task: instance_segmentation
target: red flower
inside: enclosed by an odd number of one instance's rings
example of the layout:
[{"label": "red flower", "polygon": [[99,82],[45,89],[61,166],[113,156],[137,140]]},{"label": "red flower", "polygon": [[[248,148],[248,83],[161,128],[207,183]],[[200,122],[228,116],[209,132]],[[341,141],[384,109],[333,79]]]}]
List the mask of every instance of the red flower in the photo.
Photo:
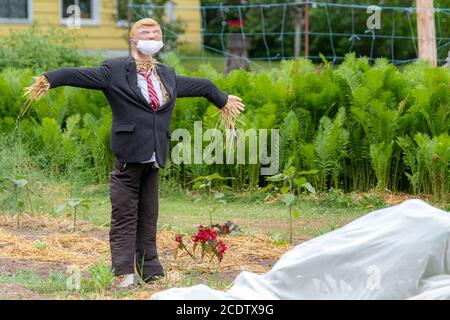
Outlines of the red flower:
[{"label": "red flower", "polygon": [[222,255],[228,248],[222,241],[218,241],[216,244],[215,248],[218,254],[218,255]]},{"label": "red flower", "polygon": [[211,229],[208,227],[204,227],[203,225],[199,225],[198,227],[199,231],[198,231],[197,235],[191,237],[192,241],[195,242],[200,242],[204,243],[210,240],[216,240],[217,236],[216,232]]},{"label": "red flower", "polygon": [[176,235],[175,240],[177,241],[175,242],[181,243],[182,241],[182,235]]},{"label": "red flower", "polygon": [[227,25],[231,27],[240,27],[244,25],[246,21],[242,19],[238,19],[240,20],[231,20],[227,21]]}]

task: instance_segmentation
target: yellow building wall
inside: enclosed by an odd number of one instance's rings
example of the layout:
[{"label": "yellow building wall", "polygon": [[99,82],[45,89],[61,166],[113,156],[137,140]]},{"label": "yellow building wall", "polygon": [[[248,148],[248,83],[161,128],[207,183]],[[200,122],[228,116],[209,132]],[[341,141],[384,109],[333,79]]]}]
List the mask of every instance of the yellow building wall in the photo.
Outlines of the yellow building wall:
[{"label": "yellow building wall", "polygon": [[189,7],[200,7],[200,0],[179,0],[173,2],[180,7],[175,9],[175,18],[181,18],[186,22],[187,26],[185,32],[179,37],[180,44],[187,45],[195,47],[200,48],[203,40],[202,37],[201,28],[202,24],[201,11],[200,9],[188,8]]},{"label": "yellow building wall", "polygon": [[[103,49],[126,50],[128,47],[126,38],[128,29],[127,26],[118,26],[114,18],[116,11],[116,0],[99,0],[99,15],[100,17],[98,25],[81,25],[81,29],[68,29],[66,25],[61,22],[61,0],[33,0],[32,9],[33,9],[32,18],[43,28],[53,27],[63,28],[67,31],[81,36],[82,40],[79,44],[80,48],[91,49]],[[174,16],[184,19],[186,22],[185,34],[179,38],[182,43],[200,46],[202,40],[201,33],[201,15],[199,9],[178,8],[175,6]],[[10,31],[25,30],[31,26],[27,23],[20,24],[14,23],[0,23],[0,36],[7,35]],[[173,2],[177,5],[184,6],[200,6],[200,0],[179,0]]]}]

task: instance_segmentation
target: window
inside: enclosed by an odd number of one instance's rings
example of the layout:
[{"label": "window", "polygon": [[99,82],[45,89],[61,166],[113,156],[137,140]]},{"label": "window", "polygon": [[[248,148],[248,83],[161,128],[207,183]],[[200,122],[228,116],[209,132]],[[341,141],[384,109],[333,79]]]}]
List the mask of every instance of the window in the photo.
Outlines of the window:
[{"label": "window", "polygon": [[127,20],[127,0],[116,0],[117,6],[117,21]]},{"label": "window", "polygon": [[70,17],[74,14],[73,11],[68,10],[70,6],[75,5],[79,7],[80,11],[81,25],[97,25],[100,23],[99,18],[99,0],[61,0],[61,22],[65,23],[69,17]]},{"label": "window", "polygon": [[5,23],[30,23],[31,21],[32,4],[31,0],[0,0],[0,22]]},{"label": "window", "polygon": [[[152,0],[133,0],[133,5],[137,6],[132,9],[132,21],[136,21],[144,17],[151,17],[153,14],[152,10],[147,6],[152,3]],[[127,18],[128,14],[128,0],[116,0],[117,16],[117,25],[122,27],[128,26]],[[141,8],[136,5],[145,5]]]},{"label": "window", "polygon": [[[135,6],[132,10],[132,21],[136,21],[144,17],[154,17],[155,13],[149,5],[152,4],[152,0],[133,0],[133,5]],[[128,27],[128,0],[116,0],[116,13],[117,25],[120,27]],[[163,12],[164,11],[168,22],[173,22],[175,18],[175,7],[176,3],[172,0],[165,1]],[[155,9],[155,11],[161,11],[156,9]],[[144,5],[141,7],[138,5]]]}]

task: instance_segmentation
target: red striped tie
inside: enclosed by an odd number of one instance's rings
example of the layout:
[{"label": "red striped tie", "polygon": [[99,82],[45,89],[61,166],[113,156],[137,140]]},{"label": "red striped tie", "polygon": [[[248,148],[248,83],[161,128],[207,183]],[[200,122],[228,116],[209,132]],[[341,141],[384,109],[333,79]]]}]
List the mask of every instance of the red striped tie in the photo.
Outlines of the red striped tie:
[{"label": "red striped tie", "polygon": [[151,73],[152,75],[153,68],[150,68],[148,72],[146,73],[142,71],[139,71],[139,75],[140,74],[146,78],[147,82],[147,86],[150,99],[153,106],[153,110],[155,111],[158,109],[160,105],[158,97],[155,89],[152,82],[151,77]]}]

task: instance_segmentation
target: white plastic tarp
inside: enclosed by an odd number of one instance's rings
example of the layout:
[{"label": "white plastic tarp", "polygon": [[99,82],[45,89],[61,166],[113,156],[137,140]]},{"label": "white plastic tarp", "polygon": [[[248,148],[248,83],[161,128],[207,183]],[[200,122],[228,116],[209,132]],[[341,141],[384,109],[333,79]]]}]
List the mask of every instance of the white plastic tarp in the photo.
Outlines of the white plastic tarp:
[{"label": "white plastic tarp", "polygon": [[261,275],[245,271],[239,274],[230,289],[225,292],[211,289],[203,284],[186,288],[173,288],[153,294],[151,299],[186,299],[190,300],[203,299],[450,299],[450,213],[436,208],[421,200],[415,199],[406,201],[398,205],[374,211],[336,230],[298,245],[282,256],[269,272]]}]

